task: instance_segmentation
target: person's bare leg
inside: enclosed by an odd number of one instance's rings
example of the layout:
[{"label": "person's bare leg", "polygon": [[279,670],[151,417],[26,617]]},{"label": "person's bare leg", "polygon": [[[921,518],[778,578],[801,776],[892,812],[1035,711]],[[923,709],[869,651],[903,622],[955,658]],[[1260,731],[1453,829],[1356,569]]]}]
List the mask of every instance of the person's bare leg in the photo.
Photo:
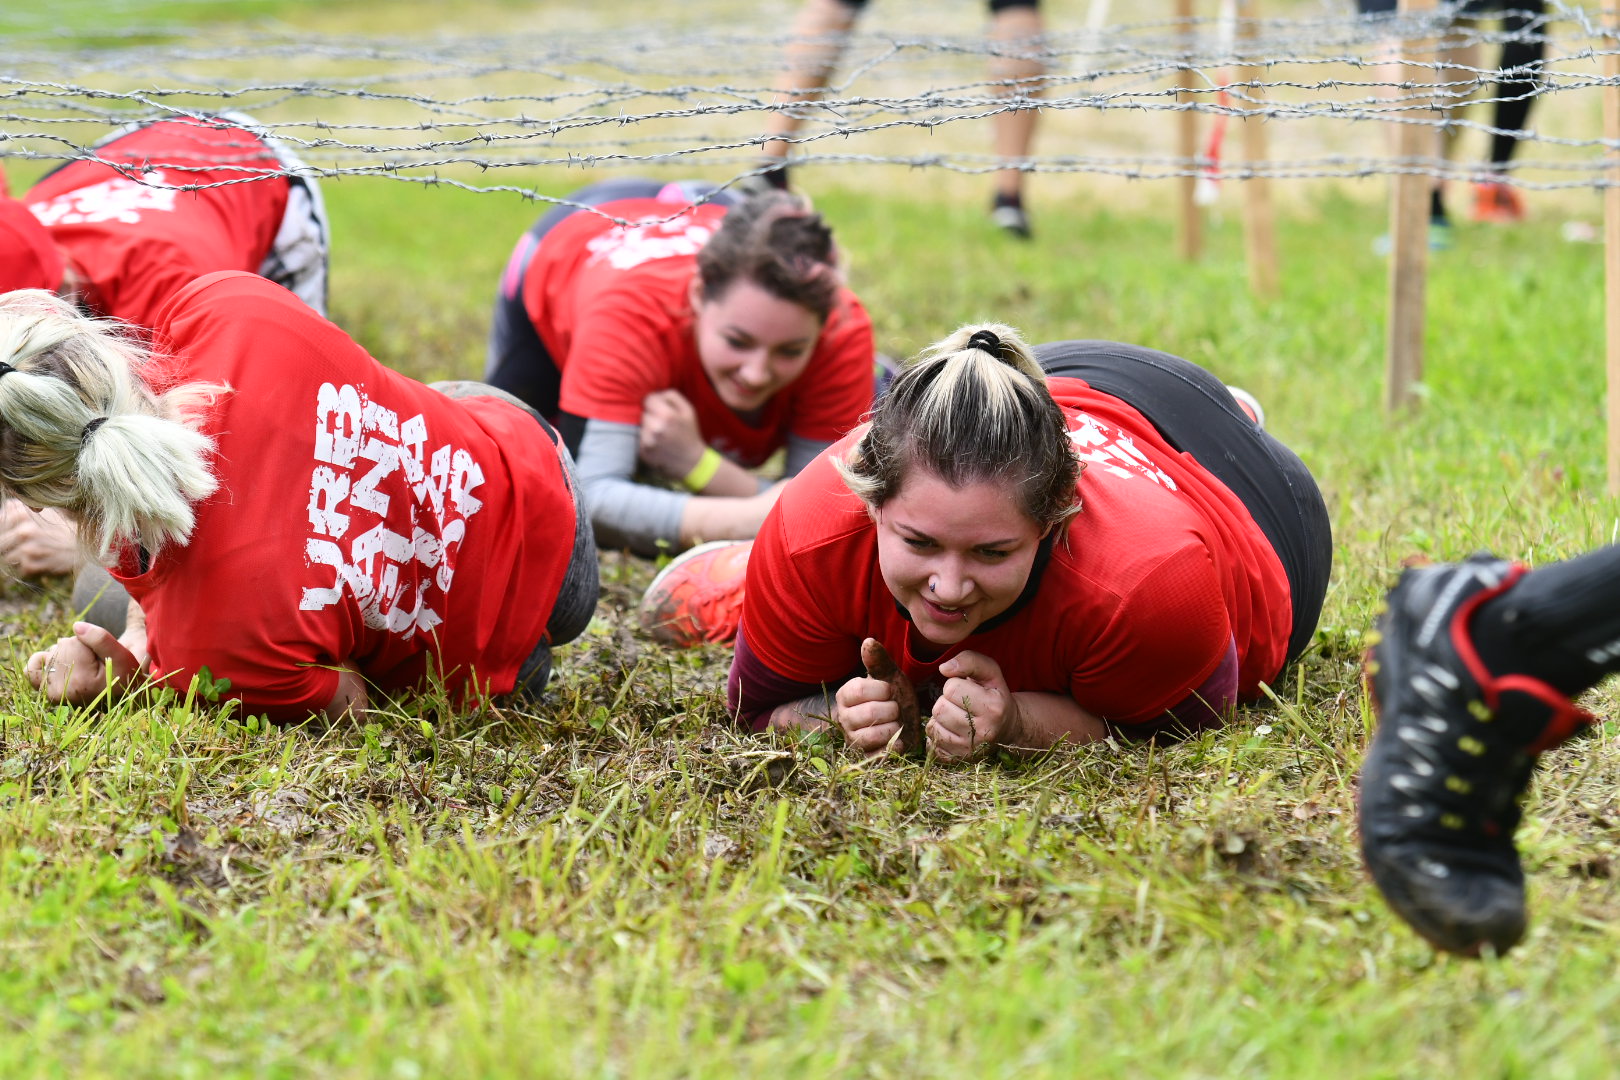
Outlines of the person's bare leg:
[{"label": "person's bare leg", "polygon": [[[1040,93],[1040,84],[1030,82],[1044,73],[1044,66],[1036,54],[1044,28],[1039,10],[1032,5],[1001,8],[994,15],[990,29],[990,40],[997,53],[991,60],[991,76],[998,80],[1018,80],[1000,90],[1002,97],[1033,97]],[[1035,109],[1008,109],[992,117],[994,154],[1002,160],[1025,159],[1030,156],[1038,115]],[[995,178],[995,216],[998,224],[1020,235],[1028,235],[1028,224],[1022,209],[1025,174],[1021,169],[1011,168],[998,171]],[[1004,206],[1017,210],[1015,223],[1013,214],[1001,214]]]},{"label": "person's bare leg", "polygon": [[[776,102],[807,102],[819,99],[841,57],[847,37],[857,18],[860,9],[838,0],[805,0],[794,22],[791,41],[784,50],[784,70],[776,85]],[[772,138],[761,147],[766,158],[787,159],[791,143],[787,141],[799,128],[803,120],[790,109],[768,113],[765,132]]]}]

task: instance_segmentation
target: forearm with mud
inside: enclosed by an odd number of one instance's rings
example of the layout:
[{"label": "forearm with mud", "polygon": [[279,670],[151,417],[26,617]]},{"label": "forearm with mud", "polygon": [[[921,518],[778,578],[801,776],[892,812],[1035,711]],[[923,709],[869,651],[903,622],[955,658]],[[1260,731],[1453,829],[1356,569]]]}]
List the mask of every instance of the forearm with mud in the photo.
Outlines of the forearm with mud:
[{"label": "forearm with mud", "polygon": [[[1059,744],[1080,745],[1104,739],[1109,735],[1106,726],[1065,695],[1034,692],[1017,692],[1013,696],[1019,707],[1015,723],[1001,732],[996,745],[1009,750],[1039,752]],[[772,729],[820,730],[827,727],[835,706],[830,694],[817,694],[777,706],[770,714],[769,725]]]},{"label": "forearm with mud", "polygon": [[1068,695],[1040,692],[1024,691],[1013,693],[1012,697],[1017,706],[1016,718],[1000,733],[997,744],[1005,749],[1034,752],[1048,749],[1060,743],[1077,745],[1105,739],[1109,733],[1104,723],[1081,707]]},{"label": "forearm with mud", "polygon": [[718,465],[714,475],[701,491],[695,493],[699,498],[722,497],[746,498],[758,494],[769,482],[720,454]]},{"label": "forearm with mud", "polygon": [[717,540],[747,540],[755,538],[770,506],[763,494],[747,497],[690,496],[682,511],[677,538],[682,546]]},{"label": "forearm with mud", "polygon": [[832,694],[828,692],[822,692],[780,705],[770,712],[769,727],[774,730],[786,730],[790,729],[812,731],[821,730],[829,726],[836,706]]},{"label": "forearm with mud", "polygon": [[[704,498],[715,497],[748,498],[762,493],[776,482],[736,463],[720,454],[719,461],[713,478],[696,495]],[[810,439],[792,434],[787,441],[783,479],[794,476],[831,445],[831,441]]]},{"label": "forearm with mud", "polygon": [[[750,539],[756,534],[772,501],[764,495],[775,482],[725,460],[702,496],[633,481],[638,461],[638,430],[636,426],[589,419],[585,425],[575,463],[582,493],[601,549],[627,548],[642,555],[654,555],[669,547],[682,547],[705,540]],[[788,438],[786,476],[794,475],[830,443],[794,435]],[[728,493],[720,495],[715,488],[723,474]]]}]

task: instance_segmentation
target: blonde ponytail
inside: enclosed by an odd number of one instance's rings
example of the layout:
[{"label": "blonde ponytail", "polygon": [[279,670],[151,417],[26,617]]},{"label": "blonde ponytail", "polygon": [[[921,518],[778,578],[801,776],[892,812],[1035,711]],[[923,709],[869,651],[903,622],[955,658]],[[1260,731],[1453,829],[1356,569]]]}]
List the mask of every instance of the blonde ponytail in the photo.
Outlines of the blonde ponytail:
[{"label": "blonde ponytail", "polygon": [[208,459],[214,442],[193,427],[202,402],[214,400],[229,388],[189,383],[156,396],[139,375],[149,360],[147,347],[129,329],[113,321],[87,318],[52,293],[29,289],[0,296],[0,480],[5,492],[37,507],[61,507],[78,521],[81,545],[101,561],[117,543],[135,542],[154,554],[166,544],[188,540],[195,521],[193,505],[218,488]]}]

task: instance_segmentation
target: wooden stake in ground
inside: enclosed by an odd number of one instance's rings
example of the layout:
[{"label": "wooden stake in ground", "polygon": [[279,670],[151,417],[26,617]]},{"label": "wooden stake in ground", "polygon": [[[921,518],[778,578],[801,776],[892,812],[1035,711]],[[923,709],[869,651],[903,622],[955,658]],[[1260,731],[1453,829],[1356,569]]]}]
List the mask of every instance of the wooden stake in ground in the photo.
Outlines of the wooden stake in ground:
[{"label": "wooden stake in ground", "polygon": [[[1429,204],[1434,180],[1421,170],[1435,162],[1439,132],[1427,123],[1428,115],[1417,116],[1423,122],[1398,124],[1395,145],[1396,164],[1407,170],[1392,177],[1391,192],[1389,303],[1385,405],[1393,413],[1416,405],[1415,385],[1422,376],[1425,315]],[[1400,54],[1413,64],[1432,63],[1435,53],[1433,41],[1412,39],[1404,43]],[[1399,0],[1400,14],[1432,10],[1436,0]],[[1420,73],[1415,77],[1426,82],[1439,82],[1438,73]]]},{"label": "wooden stake in ground", "polygon": [[[1275,298],[1278,286],[1278,273],[1273,209],[1269,179],[1250,176],[1245,179],[1245,229],[1250,285],[1254,295],[1266,299]],[[1240,70],[1238,81],[1253,100],[1247,103],[1249,114],[1243,121],[1243,142],[1245,163],[1251,169],[1268,158],[1265,118],[1257,113],[1262,108],[1264,92],[1258,85],[1264,78],[1264,68],[1255,64],[1245,64]],[[1259,0],[1237,0],[1237,11],[1241,52],[1252,57],[1259,16]]]},{"label": "wooden stake in ground", "polygon": [[[1198,176],[1191,163],[1198,155],[1198,114],[1189,107],[1179,114],[1178,142],[1179,156],[1188,164],[1189,174],[1181,178],[1179,186],[1180,220],[1180,252],[1183,258],[1192,261],[1200,257],[1203,245],[1202,212],[1197,202]],[[1176,13],[1189,61],[1197,37],[1193,24],[1193,0],[1177,0]],[[1185,107],[1195,100],[1190,91],[1197,87],[1197,72],[1185,67],[1178,76],[1178,103]]]},{"label": "wooden stake in ground", "polygon": [[1600,45],[1604,53],[1603,68],[1606,81],[1603,92],[1603,104],[1605,151],[1609,166],[1606,170],[1605,213],[1607,423],[1607,489],[1610,495],[1620,494],[1620,149],[1615,148],[1620,139],[1620,56],[1620,8],[1605,6],[1604,25],[1607,32]]}]

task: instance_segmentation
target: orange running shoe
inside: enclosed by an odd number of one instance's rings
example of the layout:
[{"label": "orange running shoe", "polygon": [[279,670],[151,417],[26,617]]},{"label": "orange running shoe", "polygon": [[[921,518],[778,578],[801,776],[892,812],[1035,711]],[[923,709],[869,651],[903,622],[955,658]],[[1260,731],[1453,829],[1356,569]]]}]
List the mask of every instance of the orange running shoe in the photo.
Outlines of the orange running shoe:
[{"label": "orange running shoe", "polygon": [[1475,183],[1472,218],[1475,222],[1497,224],[1511,224],[1523,221],[1527,215],[1522,200],[1518,192],[1503,181]]},{"label": "orange running shoe", "polygon": [[687,648],[707,642],[724,644],[734,639],[740,622],[747,564],[753,541],[717,541],[697,545],[672,560],[652,581],[643,596],[637,612],[641,625],[655,640],[670,647]]}]

